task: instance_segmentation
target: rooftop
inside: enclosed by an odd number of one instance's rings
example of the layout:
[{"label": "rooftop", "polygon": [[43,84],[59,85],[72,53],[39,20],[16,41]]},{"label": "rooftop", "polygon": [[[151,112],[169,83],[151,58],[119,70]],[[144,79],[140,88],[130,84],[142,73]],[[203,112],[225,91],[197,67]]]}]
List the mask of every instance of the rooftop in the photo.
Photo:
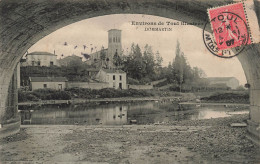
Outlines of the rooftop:
[{"label": "rooftop", "polygon": [[57,55],[47,52],[34,52],[26,54],[29,55],[44,55],[53,56],[57,56]]},{"label": "rooftop", "polygon": [[104,72],[109,73],[125,73],[125,72],[121,70],[109,69],[102,69]]},{"label": "rooftop", "polygon": [[123,30],[115,29],[111,29],[109,31],[108,29],[108,33],[110,31],[121,31]]},{"label": "rooftop", "polygon": [[211,81],[227,81],[231,79],[235,79],[238,80],[234,77],[208,77],[207,79]]},{"label": "rooftop", "polygon": [[79,56],[72,54],[74,55],[66,56],[62,59],[72,58],[76,58],[81,59],[83,58]]},{"label": "rooftop", "polygon": [[33,82],[62,82],[69,81],[64,77],[29,77],[30,81]]},{"label": "rooftop", "polygon": [[86,71],[93,72],[98,72],[100,70],[96,68],[89,68],[85,70],[88,70]]}]

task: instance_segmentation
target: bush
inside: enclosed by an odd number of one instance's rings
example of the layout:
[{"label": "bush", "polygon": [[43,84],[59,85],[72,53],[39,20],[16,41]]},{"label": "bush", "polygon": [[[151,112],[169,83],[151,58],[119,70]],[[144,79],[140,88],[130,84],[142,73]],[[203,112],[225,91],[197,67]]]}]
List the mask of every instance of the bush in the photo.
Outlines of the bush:
[{"label": "bush", "polygon": [[139,81],[135,79],[128,77],[127,79],[127,83],[131,85],[138,85],[139,83]]},{"label": "bush", "polygon": [[156,87],[161,87],[166,85],[169,84],[168,80],[166,80],[164,81],[159,83],[154,86]]},{"label": "bush", "polygon": [[236,90],[241,91],[245,91],[247,89],[241,85],[237,87]]},{"label": "bush", "polygon": [[151,92],[144,90],[137,90],[133,89],[123,90],[119,90],[111,88],[106,88],[99,90],[95,90],[84,88],[68,88],[70,89],[65,89],[65,91],[58,91],[51,89],[39,89],[32,92],[24,92],[20,91],[19,94],[19,102],[26,101],[49,100],[68,100],[72,98],[72,97],[77,98],[84,98],[88,99],[97,98],[108,98],[129,97],[145,97],[154,96],[155,94]]},{"label": "bush", "polygon": [[141,97],[154,96],[154,94],[152,93],[150,93],[144,90],[137,90],[133,89],[123,90],[119,90],[112,88],[106,88],[99,90],[95,90],[83,88],[71,88],[65,90],[70,93],[73,97],[80,98],[88,98],[88,99],[100,97],[98,98],[108,98],[125,97]]},{"label": "bush", "polygon": [[217,102],[224,102],[231,103],[235,102],[240,103],[249,103],[249,93],[245,92],[246,93],[237,93],[228,92],[224,93],[216,93],[211,96],[207,97],[201,98],[202,100]]},{"label": "bush", "polygon": [[150,78],[146,77],[144,79],[143,77],[140,81],[140,84],[144,85],[145,84],[150,84],[152,80]]},{"label": "bush", "polygon": [[110,88],[103,88],[105,89],[101,89],[99,92],[100,97],[103,98],[110,98],[119,97],[119,92],[117,92],[117,90]]},{"label": "bush", "polygon": [[46,100],[70,100],[71,98],[70,94],[68,93],[70,92],[62,91],[57,91],[59,92],[55,92],[49,95],[49,98]]},{"label": "bush", "polygon": [[33,101],[37,101],[40,99],[36,96],[31,92],[24,92],[19,90],[18,93],[18,102]]},{"label": "bush", "polygon": [[30,101],[47,100],[70,100],[71,98],[70,93],[66,91],[60,91],[49,89],[39,89],[31,92],[19,91],[18,94],[18,100],[19,102]]},{"label": "bush", "polygon": [[86,88],[69,88],[64,90],[67,91],[72,97],[76,97],[77,99],[77,97],[84,98],[94,98],[91,96],[95,95],[95,90],[93,90]]}]

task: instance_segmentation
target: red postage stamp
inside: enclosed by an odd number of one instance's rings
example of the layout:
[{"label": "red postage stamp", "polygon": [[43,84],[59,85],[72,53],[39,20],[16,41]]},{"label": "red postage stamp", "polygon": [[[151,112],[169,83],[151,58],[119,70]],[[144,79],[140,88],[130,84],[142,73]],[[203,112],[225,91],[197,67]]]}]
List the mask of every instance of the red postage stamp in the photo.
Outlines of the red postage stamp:
[{"label": "red postage stamp", "polygon": [[246,45],[251,43],[250,35],[247,23],[247,17],[244,8],[243,3],[235,3],[237,4],[233,4],[217,8],[209,9],[208,12],[210,20],[212,31],[213,29],[214,38],[218,48],[218,50],[223,50],[241,46]]}]

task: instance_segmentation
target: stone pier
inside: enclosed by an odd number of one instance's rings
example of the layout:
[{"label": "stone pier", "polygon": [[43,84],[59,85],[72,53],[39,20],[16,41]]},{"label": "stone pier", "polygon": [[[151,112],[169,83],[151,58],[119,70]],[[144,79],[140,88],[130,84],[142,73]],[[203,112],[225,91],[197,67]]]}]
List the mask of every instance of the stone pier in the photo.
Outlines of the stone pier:
[{"label": "stone pier", "polygon": [[250,118],[248,121],[248,130],[249,134],[248,137],[254,141],[256,143],[260,145],[259,138],[260,140],[260,45],[259,43],[257,44],[248,45],[242,54],[238,55],[238,57],[245,72],[246,77],[249,85],[250,97]]},{"label": "stone pier", "polygon": [[0,125],[1,123],[0,130],[0,138],[11,135],[15,133],[19,132],[20,128],[20,117],[18,114],[18,99],[17,80],[17,68],[15,68],[12,78],[9,84],[8,91],[8,95],[6,105],[4,106],[5,110],[4,110],[5,112],[1,120]]}]

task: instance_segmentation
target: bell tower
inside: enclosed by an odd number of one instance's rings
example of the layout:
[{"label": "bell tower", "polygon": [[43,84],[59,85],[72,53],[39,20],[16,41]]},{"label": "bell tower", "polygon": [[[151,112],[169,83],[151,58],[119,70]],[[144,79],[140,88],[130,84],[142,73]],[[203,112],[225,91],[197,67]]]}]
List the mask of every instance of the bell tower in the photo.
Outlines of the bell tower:
[{"label": "bell tower", "polygon": [[113,59],[113,58],[116,53],[120,56],[122,55],[121,52],[122,54],[121,34],[121,30],[116,29],[112,29],[108,31],[108,51],[109,65],[108,63],[109,67],[110,68],[114,68]]}]

